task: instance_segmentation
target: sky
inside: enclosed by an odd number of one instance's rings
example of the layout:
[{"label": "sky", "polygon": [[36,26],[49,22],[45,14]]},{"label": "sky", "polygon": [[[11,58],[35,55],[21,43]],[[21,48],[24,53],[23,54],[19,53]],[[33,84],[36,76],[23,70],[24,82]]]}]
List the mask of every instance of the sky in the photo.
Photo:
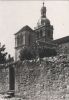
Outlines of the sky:
[{"label": "sky", "polygon": [[[40,18],[41,14],[40,12],[42,5],[43,1],[7,1],[3,0],[5,1],[0,1],[0,39],[1,45],[5,44],[6,48],[6,52],[7,50],[8,54],[11,54],[11,56],[15,56],[15,36],[14,34],[18,31],[24,26],[27,25],[31,27],[33,30],[35,26],[36,28],[37,23]],[[45,3],[45,5],[47,9],[47,17],[50,21],[54,28],[53,36],[55,40],[56,39],[66,36],[69,36],[69,1],[44,1]]]}]

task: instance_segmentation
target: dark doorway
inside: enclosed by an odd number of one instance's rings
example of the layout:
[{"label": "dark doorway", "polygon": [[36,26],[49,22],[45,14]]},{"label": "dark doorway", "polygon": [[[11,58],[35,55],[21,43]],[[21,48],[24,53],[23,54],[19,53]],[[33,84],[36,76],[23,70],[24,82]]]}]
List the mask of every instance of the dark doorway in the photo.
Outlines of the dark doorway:
[{"label": "dark doorway", "polygon": [[13,67],[11,65],[9,68],[9,90],[14,90],[15,88],[15,72]]}]

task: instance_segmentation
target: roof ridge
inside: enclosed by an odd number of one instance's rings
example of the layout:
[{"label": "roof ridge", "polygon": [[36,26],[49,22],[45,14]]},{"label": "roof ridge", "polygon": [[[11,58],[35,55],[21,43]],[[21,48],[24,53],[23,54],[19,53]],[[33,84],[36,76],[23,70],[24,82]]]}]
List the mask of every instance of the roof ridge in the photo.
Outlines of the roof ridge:
[{"label": "roof ridge", "polygon": [[23,27],[16,33],[15,32],[15,36],[16,34],[26,30],[29,31],[35,31],[27,25],[26,25]]},{"label": "roof ridge", "polygon": [[57,39],[53,40],[52,42],[59,44],[65,43],[69,42],[69,36],[67,36]]}]

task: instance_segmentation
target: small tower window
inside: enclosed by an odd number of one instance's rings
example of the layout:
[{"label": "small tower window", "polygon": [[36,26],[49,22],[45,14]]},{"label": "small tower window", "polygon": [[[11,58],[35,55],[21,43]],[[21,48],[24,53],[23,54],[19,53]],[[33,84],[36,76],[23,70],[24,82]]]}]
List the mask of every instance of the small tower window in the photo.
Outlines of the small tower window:
[{"label": "small tower window", "polygon": [[24,46],[25,44],[25,33],[22,37],[22,42]]},{"label": "small tower window", "polygon": [[28,37],[29,43],[30,46],[31,42],[31,35],[29,33],[29,39]]}]

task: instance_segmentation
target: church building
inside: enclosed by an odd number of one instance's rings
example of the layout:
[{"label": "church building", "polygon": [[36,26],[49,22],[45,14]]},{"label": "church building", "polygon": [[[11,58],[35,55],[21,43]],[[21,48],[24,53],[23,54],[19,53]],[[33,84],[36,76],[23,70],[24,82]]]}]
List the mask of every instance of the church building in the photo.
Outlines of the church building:
[{"label": "church building", "polygon": [[[25,26],[16,33],[15,34],[15,59],[16,61],[19,60],[19,54],[21,49],[27,46],[28,47],[33,47],[34,45],[35,44],[40,46],[41,47],[52,48],[57,49],[58,47],[58,51],[61,51],[61,54],[63,50],[63,53],[65,49],[62,48],[65,48],[68,50],[68,46],[69,44],[68,42],[69,42],[69,35],[68,37],[60,38],[62,39],[53,40],[53,25],[50,24],[50,21],[47,17],[46,13],[47,11],[45,5],[44,7],[44,3],[43,1],[43,5],[41,9],[41,17],[38,21],[37,26],[33,29],[35,30],[31,29],[28,25]],[[65,43],[68,43],[68,44],[67,44]],[[63,46],[65,45],[65,47]],[[66,40],[67,38],[67,41]],[[59,49],[60,47],[60,50]]]}]

